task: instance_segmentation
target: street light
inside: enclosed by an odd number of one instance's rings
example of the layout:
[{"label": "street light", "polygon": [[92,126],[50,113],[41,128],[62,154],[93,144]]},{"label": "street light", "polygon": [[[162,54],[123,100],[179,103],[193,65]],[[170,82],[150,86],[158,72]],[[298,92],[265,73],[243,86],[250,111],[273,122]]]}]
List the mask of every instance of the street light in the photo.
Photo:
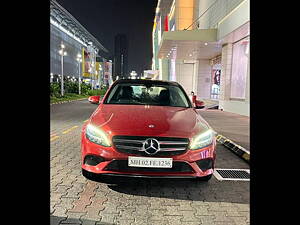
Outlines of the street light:
[{"label": "street light", "polygon": [[78,62],[78,67],[79,75],[78,82],[79,92],[79,96],[81,93],[81,86],[80,81],[81,83],[80,67],[80,63],[82,62],[81,55],[79,52],[77,55],[77,59],[76,59]]},{"label": "street light", "polygon": [[[95,74],[94,61],[92,61],[91,64],[90,72],[91,74],[92,86],[91,87],[93,91],[94,87]],[[93,58],[92,60],[94,60]]]},{"label": "street light", "polygon": [[67,55],[67,53],[65,50],[64,52],[65,46],[64,44],[61,44],[61,50],[60,48],[59,53],[61,56],[61,69],[62,73],[61,84],[61,95],[64,96],[64,84],[63,69],[63,57]]}]

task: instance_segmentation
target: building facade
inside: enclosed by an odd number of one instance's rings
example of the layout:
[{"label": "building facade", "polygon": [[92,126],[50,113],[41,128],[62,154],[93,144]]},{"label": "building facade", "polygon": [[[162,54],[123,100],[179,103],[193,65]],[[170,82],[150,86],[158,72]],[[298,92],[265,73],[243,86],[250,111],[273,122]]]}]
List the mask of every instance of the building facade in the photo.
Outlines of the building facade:
[{"label": "building facade", "polygon": [[77,54],[82,54],[82,48],[85,47],[85,46],[65,33],[55,26],[51,24],[50,25],[50,70],[52,74],[58,74],[60,75],[62,71],[61,64],[61,56],[59,53],[60,47],[62,42],[65,46],[65,50],[66,48],[67,55],[64,59],[63,70],[65,76],[74,76],[78,78],[81,65],[76,60]]},{"label": "building facade", "polygon": [[249,0],[175,0],[171,1],[163,0],[159,0],[156,11],[155,22],[153,29],[153,60],[152,69],[158,69],[160,72],[160,78],[179,82],[189,94],[192,90],[200,99],[211,99],[219,102],[219,108],[226,111],[248,116],[250,112],[249,104],[250,100],[249,92],[250,74],[250,58],[249,60],[250,31]]},{"label": "building facade", "polygon": [[[55,1],[51,0],[50,3],[50,77],[51,75],[50,81],[53,81],[52,77],[56,77],[55,81],[63,74],[64,78],[69,77],[73,77],[78,79],[80,73],[81,80],[85,81],[88,83],[92,84],[92,87],[100,86],[100,84],[104,80],[104,71],[102,69],[108,55],[108,51],[103,47],[99,41],[84,28],[70,13]],[[66,55],[62,57],[59,52],[63,43]]]}]

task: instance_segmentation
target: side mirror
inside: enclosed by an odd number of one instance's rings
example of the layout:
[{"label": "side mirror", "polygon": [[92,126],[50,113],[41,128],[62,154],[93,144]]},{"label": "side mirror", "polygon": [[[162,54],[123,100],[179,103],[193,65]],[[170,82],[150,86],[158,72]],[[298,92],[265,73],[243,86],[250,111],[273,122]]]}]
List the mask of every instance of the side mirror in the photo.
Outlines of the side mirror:
[{"label": "side mirror", "polygon": [[96,96],[98,97],[97,104],[100,104],[101,102],[101,97],[100,96]]},{"label": "side mirror", "polygon": [[195,108],[198,109],[203,109],[205,107],[205,103],[204,102],[199,100],[195,100]]}]

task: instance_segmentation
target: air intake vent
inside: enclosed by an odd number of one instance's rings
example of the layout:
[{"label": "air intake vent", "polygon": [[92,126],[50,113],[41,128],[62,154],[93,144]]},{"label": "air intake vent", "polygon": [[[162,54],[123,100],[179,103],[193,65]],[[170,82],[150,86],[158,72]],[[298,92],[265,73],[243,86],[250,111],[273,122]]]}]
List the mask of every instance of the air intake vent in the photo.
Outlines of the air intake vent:
[{"label": "air intake vent", "polygon": [[243,181],[250,181],[250,170],[248,169],[215,169],[214,174],[214,175],[217,179],[222,181],[223,180]]}]

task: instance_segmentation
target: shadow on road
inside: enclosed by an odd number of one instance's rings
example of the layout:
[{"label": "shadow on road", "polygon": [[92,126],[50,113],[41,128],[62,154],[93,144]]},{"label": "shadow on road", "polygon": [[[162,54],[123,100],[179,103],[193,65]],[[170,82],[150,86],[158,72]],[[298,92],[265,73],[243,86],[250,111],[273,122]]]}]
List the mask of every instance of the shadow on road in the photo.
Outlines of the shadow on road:
[{"label": "shadow on road", "polygon": [[115,225],[117,224],[104,222],[99,222],[92,220],[77,218],[72,218],[62,217],[51,215],[50,216],[50,225],[58,225],[63,224],[76,225],[74,224],[80,225],[78,224],[85,225]]},{"label": "shadow on road", "polygon": [[209,202],[225,202],[246,204],[250,204],[249,187],[249,182],[225,181],[220,182],[213,177],[210,181],[206,182],[195,179],[175,179],[170,178],[166,179],[156,178],[147,178],[103,177],[99,177],[91,179],[96,182],[106,183],[111,190],[121,193],[130,195],[150,197],[166,198],[180,200],[204,201]]}]

